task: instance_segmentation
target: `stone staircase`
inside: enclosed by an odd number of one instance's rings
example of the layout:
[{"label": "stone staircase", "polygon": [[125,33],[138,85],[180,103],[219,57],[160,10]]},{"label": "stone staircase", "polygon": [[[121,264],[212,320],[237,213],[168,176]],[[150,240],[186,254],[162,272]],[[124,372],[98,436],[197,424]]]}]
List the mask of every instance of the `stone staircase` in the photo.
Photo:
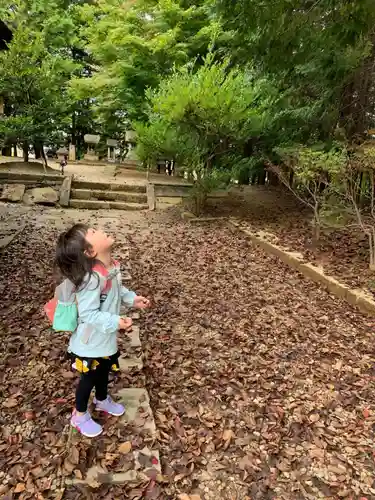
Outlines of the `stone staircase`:
[{"label": "stone staircase", "polygon": [[[99,488],[102,484],[121,485],[132,487],[142,484],[143,488],[152,487],[158,480],[162,478],[159,451],[152,446],[156,440],[156,425],[150,405],[150,400],[147,390],[142,387],[131,387],[121,389],[116,393],[111,393],[117,400],[126,406],[126,413],[117,421],[125,425],[132,434],[132,441],[137,441],[137,436],[143,436],[141,449],[133,449],[125,450],[126,456],[122,471],[111,472],[98,465],[89,468],[83,478],[73,477],[62,479],[60,488],[62,492],[67,486],[88,486],[92,488]],[[129,315],[133,318],[133,330],[128,336],[122,336],[119,340],[121,355],[119,361],[121,371],[125,373],[132,373],[143,370],[142,345],[139,326],[135,323],[140,319],[139,312],[133,312]],[[69,431],[70,435],[69,440],[85,439],[70,427]],[[123,276],[125,281],[131,280],[129,265]],[[129,263],[129,254],[122,255]],[[129,314],[125,309],[120,314]]]},{"label": "stone staircase", "polygon": [[146,190],[146,186],[115,183],[89,182],[90,181],[72,180],[69,205],[71,208],[84,209],[91,209],[95,210],[102,209],[133,210],[144,210],[148,208]]}]

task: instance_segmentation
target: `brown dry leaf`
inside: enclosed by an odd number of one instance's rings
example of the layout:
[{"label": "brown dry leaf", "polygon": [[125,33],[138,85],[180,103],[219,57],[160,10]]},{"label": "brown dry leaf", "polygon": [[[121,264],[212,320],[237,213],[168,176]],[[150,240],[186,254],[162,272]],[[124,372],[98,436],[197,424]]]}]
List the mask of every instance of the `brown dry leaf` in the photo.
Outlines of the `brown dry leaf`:
[{"label": "brown dry leaf", "polygon": [[319,448],[311,448],[313,449],[309,449],[309,454],[311,458],[313,458],[324,459],[325,455],[325,453],[323,449]]},{"label": "brown dry leaf", "polygon": [[13,398],[9,398],[3,402],[2,406],[9,409],[12,408],[16,407],[18,404],[18,403],[17,399]]},{"label": "brown dry leaf", "polygon": [[82,473],[80,469],[75,469],[74,472],[74,476],[78,479],[82,480],[83,478],[83,477]]},{"label": "brown dry leaf", "polygon": [[179,500],[191,500],[191,497],[189,495],[185,494],[179,494],[178,499]]},{"label": "brown dry leaf", "polygon": [[235,436],[232,430],[233,429],[228,429],[224,431],[222,439],[225,441],[224,445],[223,447],[226,451],[229,446],[231,441]]},{"label": "brown dry leaf", "polygon": [[42,466],[38,466],[34,468],[29,472],[36,478],[40,478],[39,477],[43,476],[44,471],[43,470]]},{"label": "brown dry leaf", "polygon": [[222,438],[225,441],[230,441],[234,436],[233,430],[232,429],[228,429],[224,431]]},{"label": "brown dry leaf", "polygon": [[71,446],[71,447],[68,458],[71,464],[78,465],[79,463],[79,451],[77,447],[75,446]]},{"label": "brown dry leaf", "polygon": [[174,478],[174,482],[176,483],[182,480],[183,478],[187,477],[188,474],[184,473],[180,473],[182,474],[177,474]]},{"label": "brown dry leaf", "polygon": [[251,470],[253,467],[253,462],[251,457],[249,456],[245,456],[240,459],[238,463],[239,468],[244,471],[247,470]]},{"label": "brown dry leaf", "polygon": [[320,420],[320,416],[317,414],[313,414],[309,416],[309,420],[311,423],[315,423]]},{"label": "brown dry leaf", "polygon": [[68,458],[67,457],[64,461],[63,467],[65,472],[70,475],[73,471],[75,468],[75,464],[72,464]]},{"label": "brown dry leaf", "polygon": [[89,486],[94,489],[99,489],[101,487],[101,483],[100,483],[94,478],[87,478],[86,481]]},{"label": "brown dry leaf", "polygon": [[25,491],[26,487],[24,483],[17,483],[16,487],[15,488],[14,493],[20,493],[24,491]]},{"label": "brown dry leaf", "polygon": [[130,453],[132,449],[132,445],[130,441],[129,441],[122,443],[118,448],[118,452],[122,454],[126,454]]}]

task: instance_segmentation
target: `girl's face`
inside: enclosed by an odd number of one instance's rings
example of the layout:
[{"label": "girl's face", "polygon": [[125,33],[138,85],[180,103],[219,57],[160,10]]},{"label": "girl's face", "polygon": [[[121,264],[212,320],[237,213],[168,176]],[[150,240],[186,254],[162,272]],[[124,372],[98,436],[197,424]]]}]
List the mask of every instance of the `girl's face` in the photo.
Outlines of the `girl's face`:
[{"label": "girl's face", "polygon": [[91,245],[92,249],[92,253],[95,255],[99,255],[107,252],[112,246],[114,242],[113,238],[107,235],[104,231],[100,230],[96,230],[92,228],[89,228],[86,234],[85,240]]}]

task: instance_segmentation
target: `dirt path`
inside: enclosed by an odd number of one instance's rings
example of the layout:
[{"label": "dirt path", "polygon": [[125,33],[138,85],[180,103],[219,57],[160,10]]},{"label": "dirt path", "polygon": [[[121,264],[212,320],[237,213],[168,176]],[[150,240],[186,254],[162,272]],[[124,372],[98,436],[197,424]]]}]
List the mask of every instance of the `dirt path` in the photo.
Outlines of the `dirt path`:
[{"label": "dirt path", "polygon": [[[116,165],[112,164],[105,164],[91,165],[83,163],[73,163],[69,162],[64,171],[65,175],[74,175],[76,179],[94,182],[120,182],[124,181],[137,185],[144,185],[147,181],[147,175],[145,171],[141,169],[128,169],[120,171],[116,173]],[[0,171],[9,171],[43,173],[44,171],[42,163],[37,160],[31,160],[32,163],[27,164],[23,163],[21,158],[7,157],[0,156]],[[182,177],[176,176],[168,176],[162,171],[159,175],[154,171],[149,174],[149,181],[154,182],[161,182],[167,184],[186,184],[186,182]],[[59,162],[55,160],[48,160],[49,168],[47,173],[61,173]]]},{"label": "dirt path", "polygon": [[[29,225],[22,237],[6,249],[0,260],[2,307],[0,314],[1,347],[0,376],[2,383],[0,397],[0,497],[5,498],[18,487],[22,498],[52,498],[58,474],[64,474],[64,458],[67,451],[64,433],[73,401],[73,379],[64,357],[66,337],[51,334],[39,309],[53,290],[53,277],[50,271],[56,237],[63,226],[75,220],[90,220],[115,233],[118,241],[117,253],[121,258],[121,248],[130,242],[135,289],[152,297],[156,307],[142,320],[141,330],[148,336],[143,341],[147,352],[145,376],[121,377],[118,386],[147,384],[158,429],[158,445],[167,482],[156,485],[145,498],[192,500],[239,500],[343,498],[375,498],[373,445],[375,416],[373,331],[375,323],[252,246],[240,234],[222,226],[195,228],[181,223],[171,214],[125,214],[40,210],[26,215]],[[83,440],[79,449],[81,460],[91,466],[101,456],[112,453],[121,435],[114,421],[109,421],[104,438],[93,441]],[[68,489],[64,498],[128,498],[120,487],[103,487],[91,493]]]},{"label": "dirt path", "polygon": [[355,226],[355,221],[347,227],[342,227],[332,217],[330,221],[328,216],[327,224],[322,227],[320,239],[316,245],[312,243],[312,216],[310,211],[298,201],[291,193],[280,187],[247,186],[239,189],[233,189],[231,196],[224,200],[214,200],[209,208],[210,213],[219,216],[225,215],[237,217],[253,231],[261,230],[274,234],[279,244],[291,250],[301,252],[307,261],[316,265],[323,267],[326,273],[353,288],[361,288],[375,297],[375,273],[369,269],[369,251],[368,238]]}]

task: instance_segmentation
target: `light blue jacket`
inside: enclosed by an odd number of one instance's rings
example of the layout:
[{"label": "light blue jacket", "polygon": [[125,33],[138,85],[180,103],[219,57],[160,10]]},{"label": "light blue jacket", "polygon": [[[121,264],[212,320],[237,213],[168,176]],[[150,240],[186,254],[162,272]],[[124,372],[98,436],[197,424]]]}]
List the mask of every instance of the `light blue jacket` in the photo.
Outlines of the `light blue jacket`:
[{"label": "light blue jacket", "polygon": [[100,273],[95,271],[90,278],[86,278],[87,283],[76,294],[78,309],[78,329],[71,335],[68,351],[79,356],[91,358],[110,356],[118,351],[117,338],[120,315],[120,308],[122,303],[129,307],[133,307],[135,293],[122,286],[121,274],[117,262],[109,272],[103,267]]}]

